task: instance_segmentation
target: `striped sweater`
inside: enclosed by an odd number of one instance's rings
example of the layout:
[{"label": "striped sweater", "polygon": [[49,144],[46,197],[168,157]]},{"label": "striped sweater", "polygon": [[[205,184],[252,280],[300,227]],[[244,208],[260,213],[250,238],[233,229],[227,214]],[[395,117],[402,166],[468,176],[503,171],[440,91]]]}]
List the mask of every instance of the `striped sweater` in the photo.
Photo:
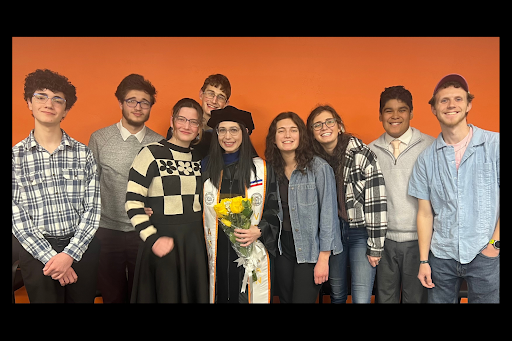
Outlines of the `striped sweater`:
[{"label": "striped sweater", "polygon": [[[150,144],[140,150],[133,162],[129,172],[125,208],[132,224],[139,233],[143,241],[153,244],[159,237],[157,228],[159,224],[183,224],[202,220],[202,190],[201,167],[199,155],[195,150],[174,145],[164,139],[159,142]],[[151,207],[154,213],[151,218],[144,213],[144,207]]]}]

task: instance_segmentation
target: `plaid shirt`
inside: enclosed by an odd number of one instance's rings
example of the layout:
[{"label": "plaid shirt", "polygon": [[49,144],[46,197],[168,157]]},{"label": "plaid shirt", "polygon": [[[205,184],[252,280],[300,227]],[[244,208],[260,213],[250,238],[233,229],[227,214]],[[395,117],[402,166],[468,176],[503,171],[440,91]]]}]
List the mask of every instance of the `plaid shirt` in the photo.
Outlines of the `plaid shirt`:
[{"label": "plaid shirt", "polygon": [[38,144],[35,139],[32,131],[28,137],[17,144],[12,149],[12,232],[26,250],[35,258],[39,260],[44,264],[57,254],[44,236],[56,237],[73,236],[63,252],[71,256],[75,261],[79,261],[86,250],[98,227],[100,216],[100,191],[96,165],[92,152],[83,144],[71,138],[63,131],[61,143],[57,149],[51,154]]},{"label": "plaid shirt", "polygon": [[349,140],[346,151],[346,164],[344,171],[345,194],[347,214],[349,222],[350,228],[355,228],[366,227],[368,235],[367,246],[367,255],[380,257],[384,248],[384,243],[387,230],[387,204],[384,177],[382,173],[375,154],[360,140],[354,137]]}]

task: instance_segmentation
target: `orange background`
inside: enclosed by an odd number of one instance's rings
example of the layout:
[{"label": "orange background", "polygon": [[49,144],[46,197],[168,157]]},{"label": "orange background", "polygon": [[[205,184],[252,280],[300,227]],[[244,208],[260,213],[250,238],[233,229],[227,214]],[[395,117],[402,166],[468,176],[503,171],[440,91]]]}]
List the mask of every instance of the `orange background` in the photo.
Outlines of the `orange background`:
[{"label": "orange background", "polygon": [[467,121],[487,130],[499,131],[499,54],[500,40],[496,37],[389,37],[149,37],[12,37],[12,146],[27,136],[35,124],[23,96],[23,88],[26,75],[38,68],[47,68],[66,76],[76,86],[78,100],[60,127],[73,137],[87,145],[91,132],[120,121],[121,112],[114,94],[119,83],[127,74],[138,73],[150,80],[157,90],[157,100],[146,125],[165,137],[172,107],[180,98],[189,97],[199,100],[199,91],[205,78],[210,74],[221,73],[229,78],[232,88],[231,105],[252,112],[256,128],[251,137],[257,151],[262,157],[265,147],[265,139],[270,121],[282,111],[294,111],[305,120],[312,109],[318,104],[331,104],[342,117],[348,130],[368,144],[384,132],[378,119],[379,97],[384,88],[395,85],[404,85],[413,94],[414,116],[411,125],[435,137],[440,133],[440,127],[428,104],[433,89],[441,77],[449,73],[460,73],[468,80],[470,91],[476,95]]}]

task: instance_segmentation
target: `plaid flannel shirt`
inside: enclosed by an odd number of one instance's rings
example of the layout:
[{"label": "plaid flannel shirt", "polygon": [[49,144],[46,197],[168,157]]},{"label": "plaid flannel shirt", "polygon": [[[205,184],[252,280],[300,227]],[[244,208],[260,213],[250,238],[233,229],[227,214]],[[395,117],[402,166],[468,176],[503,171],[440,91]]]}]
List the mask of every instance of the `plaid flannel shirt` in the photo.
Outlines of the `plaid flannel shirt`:
[{"label": "plaid flannel shirt", "polygon": [[346,164],[344,170],[344,181],[346,205],[348,220],[350,228],[355,228],[366,227],[368,235],[367,246],[367,255],[380,257],[384,248],[384,243],[387,230],[387,204],[384,177],[382,173],[375,154],[359,139],[352,137],[347,146],[345,158],[346,158]]},{"label": "plaid flannel shirt", "polygon": [[75,261],[79,261],[86,250],[99,225],[100,213],[100,191],[95,159],[88,147],[70,137],[63,131],[61,143],[57,149],[51,154],[38,144],[35,139],[32,131],[28,137],[17,144],[12,149],[12,232],[26,250],[35,258],[44,264],[57,254],[44,236],[56,237],[73,236],[63,251],[72,257]]}]

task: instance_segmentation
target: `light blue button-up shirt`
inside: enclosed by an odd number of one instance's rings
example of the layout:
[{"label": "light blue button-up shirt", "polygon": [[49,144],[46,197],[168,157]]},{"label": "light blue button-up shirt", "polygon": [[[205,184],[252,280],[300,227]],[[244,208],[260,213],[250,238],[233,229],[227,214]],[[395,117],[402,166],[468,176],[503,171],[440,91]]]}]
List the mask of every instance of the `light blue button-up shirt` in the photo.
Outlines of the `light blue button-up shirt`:
[{"label": "light blue button-up shirt", "polygon": [[500,148],[499,133],[483,130],[470,124],[473,129],[473,135],[462,158],[457,172],[454,148],[446,144],[440,133],[435,142],[421,153],[416,162],[409,183],[408,194],[419,199],[430,200],[434,215],[433,232],[430,249],[436,257],[444,259],[453,259],[463,264],[471,262],[487,245],[495,229],[500,213]]}]

